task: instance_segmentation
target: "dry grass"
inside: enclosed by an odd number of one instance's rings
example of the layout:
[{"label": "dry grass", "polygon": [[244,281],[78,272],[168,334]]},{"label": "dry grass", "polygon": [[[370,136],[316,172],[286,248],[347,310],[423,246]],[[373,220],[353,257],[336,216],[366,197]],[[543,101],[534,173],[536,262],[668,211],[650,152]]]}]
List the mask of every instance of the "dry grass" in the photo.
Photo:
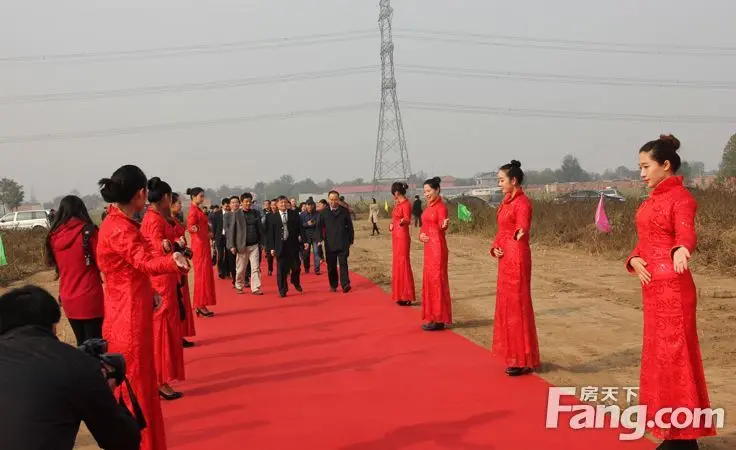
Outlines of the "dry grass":
[{"label": "dry grass", "polygon": [[[636,244],[637,237],[633,221],[640,201],[631,199],[624,203],[612,202],[605,205],[606,212],[613,229],[611,233],[600,233],[593,224],[597,203],[584,203],[556,205],[548,201],[533,199],[533,218],[531,236],[533,245],[550,248],[561,247],[583,251],[590,255],[603,256],[620,259],[629,254]],[[696,223],[698,246],[693,262],[696,271],[706,271],[736,276],[736,195],[716,189],[699,191],[695,195],[698,205]],[[496,234],[496,209],[470,204],[469,208],[473,213],[474,220],[470,223],[464,223],[454,219],[451,224],[450,233],[474,234],[490,237]],[[457,217],[457,206],[450,201],[450,213],[453,218]]]},{"label": "dry grass", "polygon": [[4,266],[0,266],[0,286],[6,286],[13,282],[24,278],[41,271],[49,268],[45,266],[44,259],[44,249],[46,233],[42,231],[0,231],[8,264]]}]

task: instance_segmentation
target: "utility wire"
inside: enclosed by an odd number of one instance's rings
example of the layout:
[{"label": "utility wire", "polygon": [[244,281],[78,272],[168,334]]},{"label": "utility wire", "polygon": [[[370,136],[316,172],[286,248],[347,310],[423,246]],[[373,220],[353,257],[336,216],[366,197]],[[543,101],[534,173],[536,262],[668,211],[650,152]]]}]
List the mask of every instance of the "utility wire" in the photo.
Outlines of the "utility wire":
[{"label": "utility wire", "polygon": [[[579,111],[509,108],[440,103],[421,101],[403,101],[401,105],[403,109],[452,113],[533,118],[643,122],[698,123],[702,124],[717,123],[736,124],[736,117],[722,116],[700,116],[690,115],[672,116],[624,113],[610,113]],[[279,120],[356,111],[371,108],[378,107],[377,103],[368,102],[356,104],[297,111],[285,113],[276,113],[195,121],[187,121],[75,132],[63,132],[0,137],[0,145],[35,142],[55,141],[86,138],[115,136],[160,131],[181,130],[256,121]]]},{"label": "utility wire", "polygon": [[[225,80],[151,86],[105,90],[64,92],[18,95],[0,97],[0,104],[20,104],[77,101],[121,97],[125,97],[237,88],[257,85],[333,78],[378,72],[381,66],[371,65],[328,70],[248,78],[238,78]],[[492,79],[570,84],[583,84],[613,86],[636,86],[670,88],[728,90],[736,90],[736,83],[722,81],[603,77],[541,73],[501,71],[491,71],[468,68],[457,68],[421,65],[396,65],[399,72],[456,78]]]}]

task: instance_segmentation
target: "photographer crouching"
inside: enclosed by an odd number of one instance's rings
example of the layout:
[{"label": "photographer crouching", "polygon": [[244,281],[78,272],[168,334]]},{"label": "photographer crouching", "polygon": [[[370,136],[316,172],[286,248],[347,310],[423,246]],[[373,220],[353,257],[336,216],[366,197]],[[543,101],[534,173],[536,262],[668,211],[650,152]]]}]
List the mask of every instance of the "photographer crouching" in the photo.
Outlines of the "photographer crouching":
[{"label": "photographer crouching", "polygon": [[141,438],[139,421],[123,406],[119,405],[111,390],[124,380],[124,360],[120,356],[104,354],[106,344],[100,340],[88,341],[80,350],[57,340],[56,328],[61,316],[60,308],[52,295],[37,286],[26,286],[11,291],[0,297],[0,424],[0,450],[73,450],[80,424],[83,420],[100,448],[107,450],[132,450],[139,449]]}]

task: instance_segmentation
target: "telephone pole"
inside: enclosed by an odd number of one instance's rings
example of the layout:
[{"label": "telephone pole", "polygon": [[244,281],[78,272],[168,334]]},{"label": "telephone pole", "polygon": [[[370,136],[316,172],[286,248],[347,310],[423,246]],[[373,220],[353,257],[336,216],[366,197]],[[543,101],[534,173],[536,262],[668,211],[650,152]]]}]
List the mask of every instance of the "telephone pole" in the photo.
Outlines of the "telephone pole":
[{"label": "telephone pole", "polygon": [[381,47],[380,52],[382,67],[381,102],[379,117],[373,181],[373,194],[378,194],[380,184],[401,180],[407,180],[411,173],[403,126],[396,89],[396,83],[394,67],[394,46],[392,38],[392,19],[393,11],[390,0],[380,0],[379,26],[381,33]]}]

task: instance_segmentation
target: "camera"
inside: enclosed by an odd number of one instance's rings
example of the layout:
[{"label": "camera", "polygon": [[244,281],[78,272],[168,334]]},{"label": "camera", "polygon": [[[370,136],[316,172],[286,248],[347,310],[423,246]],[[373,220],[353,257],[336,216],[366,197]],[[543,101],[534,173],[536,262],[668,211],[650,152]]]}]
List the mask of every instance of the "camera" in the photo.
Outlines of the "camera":
[{"label": "camera", "polygon": [[126,366],[124,356],[118,353],[107,353],[108,347],[108,343],[103,339],[92,338],[84,342],[78,349],[101,361],[99,362],[109,367],[105,367],[108,379],[114,379],[117,385],[122,384],[125,379],[126,373]]},{"label": "camera", "polygon": [[179,243],[175,242],[174,245],[174,252],[178,252],[182,254],[185,258],[190,259],[194,258],[193,257],[193,253],[191,249],[187,247],[182,247]]}]

